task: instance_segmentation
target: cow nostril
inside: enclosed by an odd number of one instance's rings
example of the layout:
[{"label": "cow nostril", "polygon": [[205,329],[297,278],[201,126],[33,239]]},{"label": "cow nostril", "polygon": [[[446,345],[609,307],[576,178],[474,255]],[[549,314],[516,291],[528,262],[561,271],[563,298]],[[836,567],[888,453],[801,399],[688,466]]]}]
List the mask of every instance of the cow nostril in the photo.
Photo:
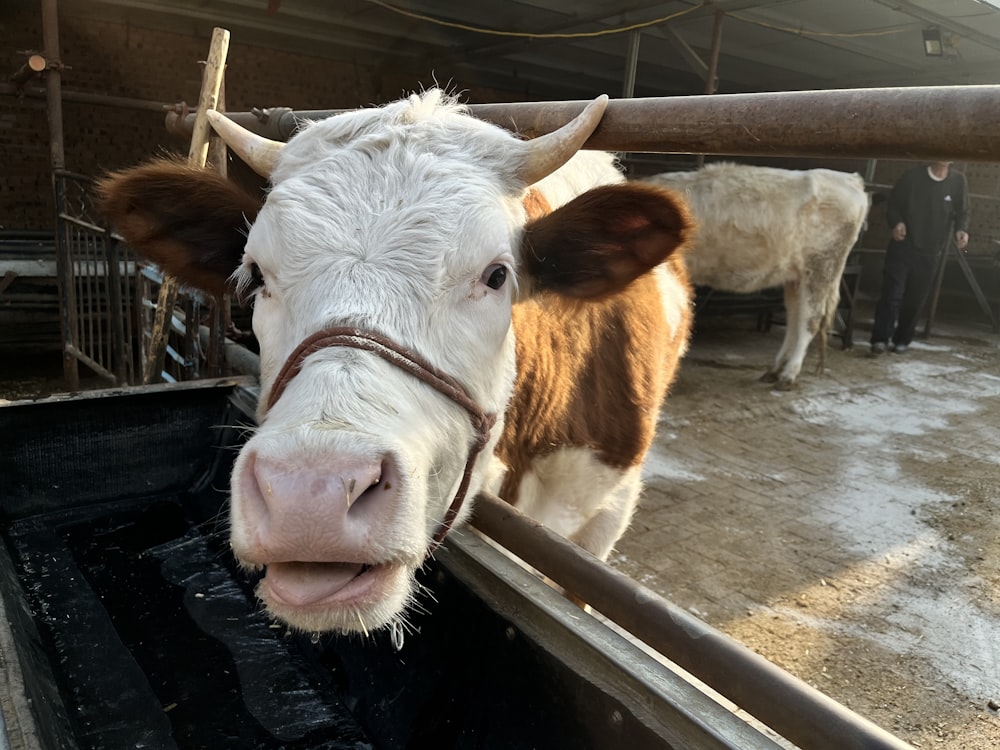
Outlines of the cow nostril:
[{"label": "cow nostril", "polygon": [[374,490],[380,485],[380,480],[375,482],[367,487],[363,488],[357,486],[353,478],[346,488],[347,504],[349,512],[353,511],[366,502]]},{"label": "cow nostril", "polygon": [[382,463],[379,475],[366,487],[362,487],[352,481],[353,486],[347,487],[348,505],[348,512],[354,513],[370,504],[374,503],[385,493],[393,489],[397,484],[394,463],[387,457]]}]

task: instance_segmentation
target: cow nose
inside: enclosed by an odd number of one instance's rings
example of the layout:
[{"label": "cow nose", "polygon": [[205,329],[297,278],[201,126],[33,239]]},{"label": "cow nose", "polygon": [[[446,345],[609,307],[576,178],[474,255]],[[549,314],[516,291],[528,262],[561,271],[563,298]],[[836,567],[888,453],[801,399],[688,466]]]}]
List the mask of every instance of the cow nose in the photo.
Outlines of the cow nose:
[{"label": "cow nose", "polygon": [[387,521],[390,503],[380,501],[391,496],[396,480],[395,462],[388,456],[359,456],[339,453],[317,456],[306,462],[292,462],[257,453],[250,456],[233,486],[233,531],[243,531],[247,549],[240,549],[239,554],[250,562],[263,564],[293,561],[325,562],[330,561],[346,562],[365,561],[365,548],[373,533]]},{"label": "cow nose", "polygon": [[289,467],[278,461],[258,456],[254,463],[254,477],[265,503],[272,512],[282,512],[288,499],[297,503],[294,512],[309,512],[308,503],[315,502],[322,508],[334,511],[340,507],[347,513],[369,489],[381,483],[382,469],[381,462],[353,457],[326,457],[321,466]]}]

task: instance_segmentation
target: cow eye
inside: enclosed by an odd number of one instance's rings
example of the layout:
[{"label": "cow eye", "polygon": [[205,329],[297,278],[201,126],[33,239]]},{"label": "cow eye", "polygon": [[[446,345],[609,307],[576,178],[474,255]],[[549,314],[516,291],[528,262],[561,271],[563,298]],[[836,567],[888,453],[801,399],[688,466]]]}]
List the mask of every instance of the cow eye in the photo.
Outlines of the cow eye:
[{"label": "cow eye", "polygon": [[255,291],[264,286],[264,280],[262,272],[256,263],[251,263],[249,271],[252,283],[252,290]]},{"label": "cow eye", "polygon": [[482,278],[483,283],[488,287],[495,290],[499,290],[503,286],[506,281],[508,273],[506,266],[499,264],[490,265],[483,273]]}]

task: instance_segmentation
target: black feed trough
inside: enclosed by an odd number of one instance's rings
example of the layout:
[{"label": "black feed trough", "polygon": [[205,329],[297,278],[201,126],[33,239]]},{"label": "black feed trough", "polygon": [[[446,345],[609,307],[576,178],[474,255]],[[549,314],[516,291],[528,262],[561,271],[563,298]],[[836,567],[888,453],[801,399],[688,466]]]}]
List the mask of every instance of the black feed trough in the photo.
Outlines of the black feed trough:
[{"label": "black feed trough", "polygon": [[364,638],[289,633],[263,613],[252,594],[254,580],[233,567],[225,535],[228,474],[253,413],[254,393],[249,381],[229,380],[192,385],[159,386],[0,406],[0,503],[4,543],[0,549],[0,651],[4,661],[0,748],[260,748],[328,749],[341,748],[776,748],[771,740],[591,616],[579,610],[472,532],[455,532],[421,573],[428,592],[401,646],[383,632]]}]

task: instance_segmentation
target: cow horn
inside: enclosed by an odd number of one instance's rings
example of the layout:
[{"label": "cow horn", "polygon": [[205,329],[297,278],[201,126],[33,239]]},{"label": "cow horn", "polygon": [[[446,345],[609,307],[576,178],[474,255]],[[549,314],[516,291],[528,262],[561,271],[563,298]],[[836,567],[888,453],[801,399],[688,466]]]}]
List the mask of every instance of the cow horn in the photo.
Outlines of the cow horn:
[{"label": "cow horn", "polygon": [[527,185],[534,184],[550,174],[566,163],[582,146],[599,124],[609,101],[608,96],[603,94],[587,104],[580,114],[571,121],[557,130],[537,138],[525,142],[523,161],[516,175]]},{"label": "cow horn", "polygon": [[208,110],[206,114],[213,128],[229,147],[234,151],[257,173],[263,177],[269,178],[274,168],[277,158],[285,144],[278,141],[273,141],[251,132],[236,123],[218,111]]}]

